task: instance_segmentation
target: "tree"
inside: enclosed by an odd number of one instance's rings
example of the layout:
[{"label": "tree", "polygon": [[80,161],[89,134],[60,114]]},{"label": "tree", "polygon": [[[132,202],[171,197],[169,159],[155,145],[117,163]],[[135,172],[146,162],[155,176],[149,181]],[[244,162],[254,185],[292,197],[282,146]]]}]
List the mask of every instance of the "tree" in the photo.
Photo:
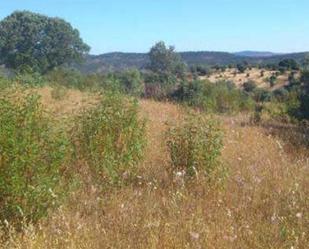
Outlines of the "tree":
[{"label": "tree", "polygon": [[303,69],[307,71],[309,70],[309,53],[307,53],[304,59],[302,65],[303,63]]},{"label": "tree", "polygon": [[237,68],[240,73],[244,73],[246,69],[246,66],[243,64],[237,64]]},{"label": "tree", "polygon": [[283,72],[287,70],[299,70],[299,66],[297,62],[293,59],[285,59],[279,62],[279,70]]},{"label": "tree", "polygon": [[156,43],[151,49],[149,53],[150,62],[149,69],[156,73],[162,73],[175,74],[179,76],[183,76],[185,71],[185,65],[182,61],[181,57],[175,52],[175,48],[172,46],[166,47],[165,43],[161,41],[161,42]]},{"label": "tree", "polygon": [[85,54],[90,50],[89,46],[84,43],[80,37],[79,31],[75,29],[67,22],[59,18],[52,18],[42,15],[26,11],[17,11],[4,19],[0,23],[0,63],[6,65],[6,67],[18,70],[23,70],[27,68],[40,73],[45,73],[58,66],[75,62],[80,62]]}]

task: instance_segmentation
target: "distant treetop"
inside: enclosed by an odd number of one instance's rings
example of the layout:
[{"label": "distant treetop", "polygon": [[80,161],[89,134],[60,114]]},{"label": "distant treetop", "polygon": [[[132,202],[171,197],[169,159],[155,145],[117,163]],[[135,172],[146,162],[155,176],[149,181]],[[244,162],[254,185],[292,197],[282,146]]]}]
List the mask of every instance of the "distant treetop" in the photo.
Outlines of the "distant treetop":
[{"label": "distant treetop", "polygon": [[149,69],[157,73],[171,73],[179,75],[183,74],[185,70],[185,65],[182,60],[181,56],[175,52],[175,48],[172,46],[167,47],[163,41],[161,41],[157,43],[150,49],[149,55],[150,61]]}]

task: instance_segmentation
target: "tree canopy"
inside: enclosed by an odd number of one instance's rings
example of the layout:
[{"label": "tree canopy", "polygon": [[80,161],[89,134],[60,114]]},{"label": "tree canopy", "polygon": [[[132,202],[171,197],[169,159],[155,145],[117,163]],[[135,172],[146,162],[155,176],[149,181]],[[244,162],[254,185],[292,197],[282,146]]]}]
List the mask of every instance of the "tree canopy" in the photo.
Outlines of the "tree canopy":
[{"label": "tree canopy", "polygon": [[183,75],[183,74],[185,70],[185,65],[182,61],[180,55],[175,52],[175,48],[172,46],[167,47],[163,41],[156,43],[151,49],[149,53],[150,63],[149,67],[153,72],[158,73],[172,73],[178,75]]},{"label": "tree canopy", "polygon": [[285,59],[279,62],[279,68],[282,68],[284,70],[298,70],[299,68],[299,66],[297,62],[293,59]]},{"label": "tree canopy", "polygon": [[89,46],[80,38],[79,31],[73,28],[69,23],[62,19],[58,18],[53,18],[38,14],[26,11],[16,11],[4,19],[0,23],[0,63],[5,65],[6,67],[18,70],[30,69],[37,72],[44,73],[58,66],[75,62],[80,62],[85,54],[89,52]]}]

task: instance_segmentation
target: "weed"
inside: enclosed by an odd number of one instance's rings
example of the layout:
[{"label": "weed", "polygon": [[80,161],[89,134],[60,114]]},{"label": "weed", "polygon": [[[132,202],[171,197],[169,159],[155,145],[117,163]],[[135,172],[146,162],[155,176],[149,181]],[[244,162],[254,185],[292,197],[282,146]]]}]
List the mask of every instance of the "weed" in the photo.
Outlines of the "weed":
[{"label": "weed", "polygon": [[170,154],[172,167],[174,172],[184,172],[185,175],[192,176],[197,176],[200,174],[204,174],[209,178],[220,166],[218,159],[223,145],[222,138],[222,133],[217,122],[211,119],[206,118],[201,115],[198,116],[193,114],[188,116],[182,125],[170,128],[168,135],[168,142],[167,142]]},{"label": "weed", "polygon": [[17,224],[22,220],[35,222],[47,214],[48,209],[55,206],[59,202],[60,198],[66,191],[61,185],[61,181],[64,176],[64,168],[68,153],[69,143],[67,138],[63,132],[54,129],[51,122],[44,113],[39,102],[39,97],[35,95],[29,95],[25,97],[11,99],[5,95],[0,98],[0,221],[6,220]]},{"label": "weed", "polygon": [[119,183],[120,177],[124,174],[134,175],[135,167],[142,157],[145,142],[144,137],[144,122],[138,118],[138,107],[136,101],[127,99],[115,94],[104,96],[100,104],[96,107],[86,111],[78,118],[78,125],[74,128],[77,132],[78,142],[81,155],[85,158],[91,169],[92,174],[95,178],[112,183]]}]

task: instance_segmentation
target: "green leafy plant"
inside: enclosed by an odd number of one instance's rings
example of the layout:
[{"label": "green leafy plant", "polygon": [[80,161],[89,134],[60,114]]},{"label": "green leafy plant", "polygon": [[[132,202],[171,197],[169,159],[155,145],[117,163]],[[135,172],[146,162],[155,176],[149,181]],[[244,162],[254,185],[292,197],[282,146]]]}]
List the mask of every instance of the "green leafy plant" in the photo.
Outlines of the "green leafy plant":
[{"label": "green leafy plant", "polygon": [[6,220],[18,225],[21,220],[35,222],[47,214],[49,208],[54,207],[60,202],[61,198],[67,191],[61,186],[69,150],[69,143],[65,134],[61,131],[55,129],[50,121],[43,111],[39,103],[39,97],[35,95],[29,95],[25,97],[13,98],[5,96],[1,96],[0,101],[0,221]]},{"label": "green leafy plant", "polygon": [[27,11],[14,11],[11,15],[0,21],[0,47],[1,55],[0,62],[8,67],[22,72],[25,68],[31,68],[34,72],[45,73],[56,67],[66,64],[82,61],[83,57],[89,50],[89,46],[84,43],[80,37],[78,30],[74,29],[69,23],[59,18],[53,18]]},{"label": "green leafy plant", "polygon": [[211,119],[209,119],[201,115],[189,115],[184,122],[171,128],[168,132],[168,138],[167,143],[170,155],[172,168],[174,172],[185,172],[185,176],[198,176],[199,174],[203,174],[207,177],[211,177],[214,173],[220,169],[221,165],[218,159],[223,146],[222,137],[223,139],[222,133],[217,122]]},{"label": "green leafy plant", "polygon": [[103,97],[101,103],[97,106],[84,112],[77,120],[78,124],[75,128],[77,132],[77,141],[79,153],[85,158],[95,179],[99,180],[102,183],[119,183],[123,174],[134,175],[137,164],[143,156],[143,150],[145,142],[145,130],[144,121],[138,118],[138,106],[136,101],[128,99],[116,94],[110,94]]},{"label": "green leafy plant", "polygon": [[254,81],[250,80],[250,81],[245,82],[243,85],[244,90],[249,93],[249,92],[253,92],[257,87],[256,83]]},{"label": "green leafy plant", "polygon": [[191,106],[197,107],[207,112],[226,113],[232,113],[236,112],[252,110],[254,106],[252,98],[239,89],[237,89],[233,83],[229,82],[218,82],[215,84],[205,81],[196,80],[192,82],[184,81],[179,85],[177,89],[173,94],[173,98],[178,101],[184,102]]}]

